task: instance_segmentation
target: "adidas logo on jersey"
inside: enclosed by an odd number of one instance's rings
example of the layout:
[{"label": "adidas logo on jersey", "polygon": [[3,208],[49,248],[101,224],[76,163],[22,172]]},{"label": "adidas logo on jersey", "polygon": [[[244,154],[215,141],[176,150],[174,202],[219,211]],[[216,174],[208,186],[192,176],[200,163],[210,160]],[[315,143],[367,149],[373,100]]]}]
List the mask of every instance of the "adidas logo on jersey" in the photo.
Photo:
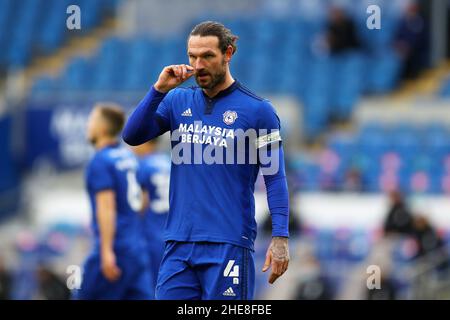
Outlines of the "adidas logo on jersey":
[{"label": "adidas logo on jersey", "polygon": [[181,115],[184,116],[192,116],[191,108],[189,108],[185,110]]},{"label": "adidas logo on jersey", "polygon": [[231,287],[229,287],[223,294],[223,296],[236,296],[236,295]]}]

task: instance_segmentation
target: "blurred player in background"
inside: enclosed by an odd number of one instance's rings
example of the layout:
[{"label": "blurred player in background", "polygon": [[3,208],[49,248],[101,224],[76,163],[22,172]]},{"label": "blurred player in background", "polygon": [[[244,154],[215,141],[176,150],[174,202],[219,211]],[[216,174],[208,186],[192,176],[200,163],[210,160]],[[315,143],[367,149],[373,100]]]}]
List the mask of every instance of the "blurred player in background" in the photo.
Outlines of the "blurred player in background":
[{"label": "blurred player in background", "polygon": [[139,168],[137,176],[138,181],[144,191],[144,221],[143,226],[146,243],[147,252],[150,259],[151,289],[154,291],[156,284],[160,264],[163,256],[165,243],[163,234],[169,208],[169,193],[170,171],[170,156],[165,153],[157,151],[157,139],[154,139],[141,145],[134,147],[133,150],[139,159]]},{"label": "blurred player in background", "polygon": [[138,212],[142,209],[142,191],[136,179],[136,172],[138,168],[138,161],[130,150],[120,145],[117,137],[121,132],[125,119],[125,114],[121,108],[113,104],[98,104],[90,114],[87,127],[87,137],[97,151],[87,166],[86,181],[93,214],[92,225],[94,236],[94,244],[92,252],[85,262],[81,289],[74,295],[80,299],[151,299],[147,256],[143,252],[143,241],[140,230],[140,224]]},{"label": "blurred player in background", "polygon": [[[268,249],[263,271],[273,268],[268,281],[272,283],[287,270],[289,261],[288,242],[288,226],[289,220],[288,193],[280,134],[279,118],[270,102],[255,95],[232,77],[229,66],[232,57],[236,50],[236,37],[220,23],[208,21],[197,25],[190,34],[188,40],[188,53],[190,64],[172,65],[164,68],[157,81],[129,118],[123,133],[124,141],[131,145],[139,145],[170,130],[172,142],[172,160],[170,190],[170,208],[165,235],[166,247],[158,277],[156,299],[252,299],[254,292],[255,269],[253,256],[256,227],[254,207],[254,185],[260,168],[265,180],[272,223],[272,241]],[[245,152],[245,159],[250,158],[250,153],[267,151],[268,155],[278,159],[277,171],[269,173],[268,164],[262,162],[260,157],[255,162],[235,163],[195,163],[206,148],[213,146],[215,151],[227,159],[236,155],[233,148],[238,142],[233,134],[243,131],[260,133],[252,138]],[[198,87],[175,88],[194,74]],[[183,161],[174,163],[174,151],[183,146]]]}]

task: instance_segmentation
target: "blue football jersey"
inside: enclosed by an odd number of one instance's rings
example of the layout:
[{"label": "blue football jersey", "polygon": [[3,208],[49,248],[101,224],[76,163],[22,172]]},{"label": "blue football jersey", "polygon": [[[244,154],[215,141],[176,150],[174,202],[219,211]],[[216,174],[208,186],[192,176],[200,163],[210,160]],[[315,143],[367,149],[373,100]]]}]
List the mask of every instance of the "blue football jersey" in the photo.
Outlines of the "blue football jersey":
[{"label": "blue football jersey", "polygon": [[113,190],[115,194],[116,206],[116,226],[114,244],[114,250],[134,248],[142,244],[140,236],[139,221],[138,211],[142,208],[142,191],[137,181],[136,175],[138,167],[138,161],[132,152],[126,148],[116,144],[104,148],[96,152],[87,167],[86,174],[86,183],[92,209],[92,225],[94,236],[94,249],[99,249],[99,230],[97,221],[96,200],[96,194],[103,190]]},{"label": "blue football jersey", "polygon": [[148,192],[150,201],[149,212],[158,215],[163,215],[169,212],[169,197],[170,167],[171,161],[170,156],[164,153],[158,153],[160,152],[150,154],[139,159],[138,181],[142,188]]},{"label": "blue football jersey", "polygon": [[137,175],[139,184],[141,185],[142,189],[148,192],[149,201],[150,205],[144,216],[144,231],[147,241],[151,245],[160,246],[164,239],[163,234],[169,210],[169,192],[170,170],[170,156],[164,153],[153,153],[144,157],[139,160],[139,169]]},{"label": "blue football jersey", "polygon": [[[259,147],[280,145],[280,121],[270,102],[255,95],[236,80],[230,87],[222,91],[213,98],[208,98],[200,87],[176,88],[170,91],[159,104],[156,114],[162,132],[171,130],[172,160],[170,187],[170,208],[164,240],[185,241],[202,241],[228,243],[253,249],[256,235],[255,207],[253,194],[255,182],[260,168],[264,167],[259,156],[253,161],[255,153]],[[256,136],[250,134],[247,139],[237,139],[237,137],[252,130],[257,131]],[[240,148],[238,140],[247,142],[246,148]]]}]

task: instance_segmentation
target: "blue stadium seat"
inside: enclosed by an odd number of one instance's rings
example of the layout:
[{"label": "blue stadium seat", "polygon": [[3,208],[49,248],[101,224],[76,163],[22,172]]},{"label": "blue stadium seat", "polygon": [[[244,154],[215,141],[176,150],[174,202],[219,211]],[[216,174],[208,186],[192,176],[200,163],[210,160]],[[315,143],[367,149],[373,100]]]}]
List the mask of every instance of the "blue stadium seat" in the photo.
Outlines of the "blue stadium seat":
[{"label": "blue stadium seat", "polygon": [[357,52],[348,52],[333,58],[332,66],[331,81],[332,86],[331,89],[331,104],[333,107],[332,113],[336,118],[345,120],[349,119],[358,100],[363,90],[362,82],[363,68],[363,57]]},{"label": "blue stadium seat", "polygon": [[0,3],[0,68],[21,68],[29,64],[33,55],[42,54],[46,55],[51,53],[61,46],[70,35],[66,27],[66,8],[72,4],[79,5],[83,12],[82,19],[82,28],[81,33],[89,32],[92,28],[99,24],[104,16],[103,12],[112,14],[115,7],[119,2],[118,0],[100,0],[96,1],[84,0],[47,0],[43,1],[33,0],[23,0],[19,1],[3,0]]}]

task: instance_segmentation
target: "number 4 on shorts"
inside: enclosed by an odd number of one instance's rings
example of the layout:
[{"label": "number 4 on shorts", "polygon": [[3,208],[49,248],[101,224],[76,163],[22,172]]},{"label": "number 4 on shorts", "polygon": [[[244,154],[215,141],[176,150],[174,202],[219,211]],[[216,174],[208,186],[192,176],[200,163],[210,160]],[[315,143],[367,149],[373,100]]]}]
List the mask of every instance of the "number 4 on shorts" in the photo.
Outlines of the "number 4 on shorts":
[{"label": "number 4 on shorts", "polygon": [[229,260],[229,261],[224,271],[224,277],[239,277],[239,266],[237,265],[235,265],[235,260]]}]

